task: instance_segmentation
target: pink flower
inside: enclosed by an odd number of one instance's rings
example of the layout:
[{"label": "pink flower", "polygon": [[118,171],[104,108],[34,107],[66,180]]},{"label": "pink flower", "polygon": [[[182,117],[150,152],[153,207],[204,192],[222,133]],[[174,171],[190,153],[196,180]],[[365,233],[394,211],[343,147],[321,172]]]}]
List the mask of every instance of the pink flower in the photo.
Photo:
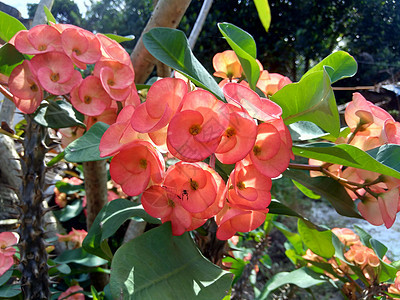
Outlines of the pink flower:
[{"label": "pink flower", "polygon": [[225,131],[215,153],[218,160],[225,164],[232,164],[237,162],[246,157],[253,147],[256,139],[257,131],[257,126],[253,119],[245,112],[240,111],[238,108],[228,103],[228,108],[230,108],[229,123],[228,127]]},{"label": "pink flower", "polygon": [[109,59],[116,60],[122,63],[131,67],[132,68],[131,60],[129,55],[121,45],[115,41],[102,34],[98,33],[96,35],[99,40],[101,44],[101,48],[102,56],[107,59]]},{"label": "pink flower", "polygon": [[68,232],[70,233],[66,235],[57,234],[59,242],[71,242],[73,246],[73,248],[78,248],[82,247],[82,243],[88,233],[84,230],[77,230],[73,228],[72,227],[72,231]]},{"label": "pink flower", "polygon": [[198,213],[204,211],[215,202],[217,194],[217,186],[213,176],[207,169],[204,169],[195,163],[179,162],[169,168],[165,176],[163,184],[167,189],[172,189],[181,199],[180,203],[185,209],[191,213]]},{"label": "pink flower", "polygon": [[154,83],[150,88],[147,95],[146,101],[137,107],[132,117],[132,127],[139,132],[151,132],[159,130],[167,125],[175,113],[180,108],[182,100],[187,91],[187,85],[183,80],[174,78],[164,78]]},{"label": "pink flower", "polygon": [[257,86],[267,97],[274,94],[275,93],[283,87],[288,84],[292,83],[292,82],[289,78],[277,73],[269,73],[269,72],[265,70],[261,72],[260,77],[257,83]]},{"label": "pink flower", "polygon": [[217,77],[233,79],[231,78],[239,78],[242,76],[243,70],[239,60],[237,56],[233,50],[227,50],[221,53],[217,53],[213,58],[213,66],[216,72],[213,75]]},{"label": "pink flower", "polygon": [[96,36],[92,33],[86,30],[76,27],[78,28],[68,28],[64,30],[61,34],[61,40],[63,49],[68,56],[69,56],[76,66],[82,69],[86,69],[86,64],[94,64],[101,58],[100,43]]},{"label": "pink flower", "polygon": [[[75,285],[70,287],[64,292],[59,295],[58,300],[84,300],[85,298],[84,294],[78,292],[83,292],[83,288],[78,285]],[[74,295],[71,295],[72,294]],[[72,296],[69,296],[70,295]]]},{"label": "pink flower", "polygon": [[94,69],[93,74],[100,79],[103,87],[112,99],[118,101],[122,101],[126,100],[131,93],[131,87],[134,81],[134,73],[133,69],[129,66],[124,64],[119,61],[108,59],[106,60],[101,60],[97,62]]},{"label": "pink flower", "polygon": [[70,58],[62,52],[50,52],[48,53],[36,55],[30,62],[32,71],[38,79],[42,87],[51,94],[58,95],[62,95],[70,93],[73,88],[79,84],[82,80],[81,74],[76,70],[74,70],[73,64]]},{"label": "pink flower", "polygon": [[98,122],[102,122],[110,125],[115,123],[115,122],[117,118],[117,110],[115,107],[111,106],[111,107],[107,109],[101,114],[97,116],[85,116],[85,120],[84,122],[86,126],[87,130],[89,130],[93,124],[97,123]]},{"label": "pink flower", "polygon": [[393,117],[383,109],[375,105],[368,101],[359,93],[354,93],[352,102],[350,102],[346,108],[345,113],[345,119],[348,126],[353,132],[359,125],[359,130],[357,134],[376,137],[380,136],[382,129],[386,120],[394,121]]},{"label": "pink flower", "polygon": [[230,176],[227,185],[227,196],[230,206],[242,209],[258,210],[262,210],[267,208],[271,201],[271,195],[270,191],[272,184],[271,179],[260,173],[253,164],[246,165],[242,162],[238,162],[235,167]]},{"label": "pink flower", "polygon": [[164,173],[165,165],[164,160],[160,153],[149,143],[145,141],[135,140],[121,149],[119,153],[115,155],[110,164],[110,175],[115,182],[121,185],[123,191],[130,196],[136,196],[143,192],[147,187],[151,183],[157,184],[161,183]]},{"label": "pink flower", "polygon": [[278,176],[285,171],[289,164],[291,158],[293,158],[293,154],[291,150],[292,143],[290,135],[288,130],[284,124],[282,118],[270,123],[263,123],[258,126],[256,142],[252,150],[249,155],[250,158],[255,167],[264,175],[268,177],[273,178]]},{"label": "pink flower", "polygon": [[13,95],[14,103],[23,113],[30,114],[34,112],[40,104],[43,98],[43,91],[38,79],[32,72],[30,66],[30,62],[26,60],[21,64],[14,68],[10,76],[9,81],[9,85],[10,91]]},{"label": "pink flower", "polygon": [[21,53],[33,55],[47,53],[47,52],[62,51],[60,33],[56,29],[51,26],[47,25],[38,25],[29,30],[24,30],[20,31],[15,35],[15,39],[14,41],[16,49]]},{"label": "pink flower", "polygon": [[13,257],[16,252],[16,248],[11,247],[18,243],[19,238],[18,234],[17,234],[13,232],[3,232],[1,233],[0,234],[0,276],[4,274],[14,263],[14,259]]},{"label": "pink flower", "polygon": [[218,100],[209,92],[202,90],[196,90],[187,94],[184,98],[181,111],[174,116],[171,120],[168,128],[167,139],[168,148],[171,153],[177,152],[184,160],[193,161],[200,161],[214,153],[218,146],[220,138],[228,126],[229,122],[229,113],[225,103]]},{"label": "pink flower", "polygon": [[171,221],[172,231],[173,235],[181,235],[191,227],[192,223],[192,217],[190,213],[181,205],[181,200],[178,195],[174,192],[168,189],[162,187],[158,185],[154,185],[144,191],[141,199],[144,209],[153,217],[160,218],[163,223]]},{"label": "pink flower", "polygon": [[80,137],[84,134],[85,130],[83,127],[72,127],[68,128],[63,128],[58,130],[58,132],[62,135],[61,140],[61,144],[63,148],[65,148],[73,141]]},{"label": "pink flower", "polygon": [[226,240],[230,238],[238,232],[249,232],[255,229],[263,224],[265,220],[266,214],[268,211],[268,209],[262,210],[247,210],[236,208],[230,207],[228,203],[221,211],[216,217],[216,222],[218,226],[216,237],[221,240]]},{"label": "pink flower", "polygon": [[80,112],[88,116],[96,116],[102,114],[106,109],[110,107],[112,100],[105,90],[102,87],[100,79],[94,76],[87,76],[80,84],[80,85],[75,87],[71,94],[71,104]]},{"label": "pink flower", "polygon": [[281,118],[282,113],[281,107],[268,99],[258,97],[258,94],[249,88],[243,85],[235,83],[228,83],[224,85],[223,90],[225,96],[228,102],[245,110],[252,117],[261,121],[268,122]]}]

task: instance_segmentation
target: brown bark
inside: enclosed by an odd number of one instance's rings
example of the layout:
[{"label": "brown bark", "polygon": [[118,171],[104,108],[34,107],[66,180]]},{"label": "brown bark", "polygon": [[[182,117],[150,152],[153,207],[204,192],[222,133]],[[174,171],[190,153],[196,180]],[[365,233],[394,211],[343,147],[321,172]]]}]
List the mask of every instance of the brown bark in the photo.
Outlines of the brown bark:
[{"label": "brown bark", "polygon": [[162,27],[177,28],[180,21],[191,1],[192,0],[158,0],[158,1],[153,13],[131,55],[132,62],[135,72],[135,83],[144,83],[151,73],[157,61],[145,48],[142,39],[143,35],[151,29],[157,27]]},{"label": "brown bark", "polygon": [[[87,208],[87,229],[89,230],[93,223],[96,217],[100,211],[107,202],[107,177],[106,160],[101,161],[96,161],[84,162],[83,164],[85,187],[87,203],[86,210]],[[91,282],[94,287],[98,290],[102,291],[109,280],[108,275],[104,273],[90,273]]]}]

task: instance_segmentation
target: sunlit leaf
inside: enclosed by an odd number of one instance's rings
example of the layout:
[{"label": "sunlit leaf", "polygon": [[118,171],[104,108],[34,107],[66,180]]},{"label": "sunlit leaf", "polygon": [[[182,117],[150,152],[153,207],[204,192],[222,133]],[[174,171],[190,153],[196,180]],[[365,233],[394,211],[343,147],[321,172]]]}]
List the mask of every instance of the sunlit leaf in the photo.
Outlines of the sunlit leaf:
[{"label": "sunlit leaf", "polygon": [[255,90],[257,81],[258,81],[260,74],[260,68],[256,61],[257,54],[255,41],[251,35],[238,27],[232,24],[226,23],[219,23],[218,27],[220,31],[230,46],[235,52],[242,66],[244,72],[246,76],[248,82],[251,89]]},{"label": "sunlit leaf", "polygon": [[293,146],[293,154],[330,163],[363,169],[390,176],[400,179],[400,162],[398,158],[400,154],[400,145],[395,145],[391,144],[382,146],[366,152],[354,146],[346,144],[335,144],[322,142],[298,146]]},{"label": "sunlit leaf", "polygon": [[8,42],[15,34],[21,30],[26,30],[26,28],[20,21],[13,17],[1,11],[0,12],[0,39],[5,40],[3,41]]},{"label": "sunlit leaf", "polygon": [[131,299],[160,299],[173,300],[178,299],[221,300],[229,291],[232,280],[232,274],[221,269],[203,257],[188,233],[178,236],[172,236],[170,223],[169,222],[151,230],[121,246],[117,251],[112,261],[110,284],[112,294],[114,298]]},{"label": "sunlit leaf", "polygon": [[346,52],[342,51],[338,51],[331,54],[324,59],[303,75],[302,79],[303,78],[314,72],[322,71],[325,66],[329,66],[326,69],[332,83],[344,78],[350,77],[355,75],[357,71],[357,63],[353,57]]},{"label": "sunlit leaf", "polygon": [[254,0],[255,5],[260,19],[262,24],[263,24],[265,30],[268,32],[270,26],[271,20],[271,14],[270,7],[268,1],[269,0]]},{"label": "sunlit leaf", "polygon": [[179,30],[167,28],[153,28],[143,36],[143,42],[147,50],[157,59],[163,63],[178,71],[187,77],[196,85],[211,92],[220,99],[225,99],[222,91],[214,79],[194,56],[190,48],[185,34]]},{"label": "sunlit leaf", "polygon": [[51,12],[46,5],[45,7],[44,5],[44,10],[47,20],[47,21],[50,26],[50,22],[57,24],[55,23],[57,23],[55,18]]},{"label": "sunlit leaf", "polygon": [[298,230],[301,237],[306,246],[311,249],[314,253],[325,258],[330,258],[335,254],[335,249],[332,243],[332,233],[330,230],[320,231],[309,227],[303,220],[299,219],[298,222]]},{"label": "sunlit leaf", "polygon": [[131,41],[135,39],[135,36],[131,35],[127,36],[122,36],[114,34],[103,34],[105,35],[111,39],[117,41],[115,42],[121,43],[127,41]]},{"label": "sunlit leaf", "polygon": [[334,94],[331,86],[331,82],[326,69],[314,72],[304,77],[297,83],[292,83],[287,85],[271,96],[271,99],[282,107],[283,112],[282,116],[286,124],[290,124],[300,121],[308,121],[315,124],[327,132],[335,136],[339,136],[340,128],[339,115]]}]

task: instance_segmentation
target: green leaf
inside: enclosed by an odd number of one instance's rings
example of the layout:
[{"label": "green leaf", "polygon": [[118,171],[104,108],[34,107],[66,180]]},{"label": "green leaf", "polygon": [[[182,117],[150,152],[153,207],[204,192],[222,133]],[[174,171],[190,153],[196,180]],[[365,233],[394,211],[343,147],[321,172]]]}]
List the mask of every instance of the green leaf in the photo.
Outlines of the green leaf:
[{"label": "green leaf", "polygon": [[221,100],[225,98],[222,91],[214,79],[195,57],[190,49],[186,36],[182,31],[168,28],[153,28],[143,36],[143,43],[147,50],[157,59],[163,63],[178,71],[187,77],[196,85],[212,93]]},{"label": "green leaf", "polygon": [[83,209],[82,204],[82,200],[78,199],[73,202],[60,210],[54,211],[54,215],[60,220],[58,221],[64,222],[69,220],[75,217],[81,213]]},{"label": "green leaf", "polygon": [[9,285],[5,285],[0,287],[0,298],[4,298],[9,299],[18,295],[21,293],[21,289],[20,285],[17,285],[11,284]]},{"label": "green leaf", "polygon": [[82,248],[76,248],[78,249],[66,250],[61,253],[58,257],[54,259],[54,262],[61,264],[75,263],[89,267],[93,267],[103,265],[107,263],[107,261],[95,255],[91,254],[87,252]]},{"label": "green leaf", "polygon": [[80,126],[85,127],[85,124],[78,119],[76,114],[71,104],[63,100],[55,101],[50,100],[50,101],[41,104],[35,114],[34,120],[41,125],[46,127],[55,128],[53,129],[72,127],[76,126]]},{"label": "green leaf", "polygon": [[294,180],[292,180],[292,181],[297,188],[306,196],[312,199],[320,199],[321,197],[320,195],[316,194],[311,190],[305,187],[305,186]]},{"label": "green leaf", "polygon": [[71,194],[84,190],[84,186],[83,184],[77,185],[71,184],[67,182],[62,181],[58,181],[55,185],[60,192],[62,193]]},{"label": "green leaf", "polygon": [[57,163],[61,161],[64,157],[65,156],[65,152],[64,151],[58,154],[48,162],[46,164],[47,167],[49,167],[53,166]]},{"label": "green leaf", "polygon": [[6,271],[3,275],[0,276],[0,286],[1,286],[6,283],[7,283],[10,278],[11,278],[13,271],[14,270],[9,269],[11,270]]},{"label": "green leaf", "polygon": [[47,21],[50,26],[50,22],[52,22],[56,24],[57,23],[55,18],[52,14],[50,10],[49,10],[47,6],[44,6],[44,10],[47,20]]},{"label": "green leaf", "polygon": [[5,40],[3,41],[8,42],[15,34],[21,30],[26,30],[26,28],[20,21],[13,17],[1,11],[0,12],[0,39]]},{"label": "green leaf", "polygon": [[114,34],[104,34],[104,35],[117,42],[117,43],[121,43],[127,41],[131,41],[135,39],[135,36],[131,35],[127,36],[122,36]]},{"label": "green leaf", "polygon": [[[384,145],[367,153],[360,149],[354,146],[346,144],[341,144],[337,145],[330,143],[320,142],[322,143],[315,143],[298,146],[293,146],[293,154],[330,163],[363,169],[400,179],[400,163],[397,155],[400,155],[400,145]],[[369,153],[376,156],[375,160]]]},{"label": "green leaf", "polygon": [[383,244],[377,240],[372,238],[371,240],[370,238],[370,243],[372,248],[380,259],[382,259],[387,252],[388,250],[388,248]]},{"label": "green leaf", "polygon": [[370,241],[372,238],[370,234],[369,234],[364,230],[360,227],[356,225],[353,225],[356,231],[359,236],[362,243],[367,247],[372,248]]},{"label": "green leaf", "polygon": [[88,252],[104,258],[111,260],[112,256],[107,243],[106,239],[113,235],[125,221],[133,217],[140,217],[151,223],[160,224],[161,221],[148,215],[141,205],[136,205],[130,201],[125,199],[115,199],[104,206],[97,216],[88,233],[83,242],[83,248]]},{"label": "green leaf", "polygon": [[309,269],[305,267],[298,269],[291,272],[281,272],[274,275],[266,284],[263,289],[261,295],[256,300],[266,300],[269,294],[276,289],[284,285],[289,284],[294,284],[301,288],[308,288],[315,285],[323,283],[328,281],[328,278]]},{"label": "green leaf", "polygon": [[227,41],[230,46],[235,52],[242,66],[244,72],[246,76],[248,82],[251,89],[256,90],[256,85],[260,75],[260,68],[256,61],[257,54],[255,41],[251,35],[238,27],[232,24],[226,23],[218,23],[218,27],[220,31]]},{"label": "green leaf", "polygon": [[100,152],[99,147],[101,138],[106,130],[108,129],[109,125],[102,122],[96,122],[85,134],[68,145],[65,150],[65,160],[72,162],[79,162],[96,161],[108,159],[110,157],[100,157]]},{"label": "green leaf", "polygon": [[271,20],[271,16],[270,7],[268,1],[269,0],[254,0],[255,5],[260,19],[267,33],[268,31],[270,26]]},{"label": "green leaf", "polygon": [[170,223],[168,222],[161,226],[153,229],[125,244],[118,249],[112,261],[111,270],[110,287],[114,298],[133,299],[188,299],[221,300],[229,291],[232,280],[232,274],[221,269],[203,257],[187,232],[181,236],[172,236]]},{"label": "green leaf", "polygon": [[312,122],[321,128],[334,136],[338,136],[340,131],[340,126],[339,117],[335,97],[331,86],[331,82],[328,74],[325,70],[310,73],[308,76],[302,78],[299,82],[286,85],[280,90],[270,97],[271,99],[282,107],[283,112],[282,116],[286,124],[290,124],[300,121],[307,121]]},{"label": "green leaf", "polygon": [[344,262],[345,262],[350,265],[352,265],[352,264],[348,262],[346,258],[344,256],[344,245],[336,235],[332,232],[332,243],[335,249],[335,257],[338,258]]},{"label": "green leaf", "polygon": [[279,222],[273,222],[273,223],[276,228],[284,235],[293,246],[294,250],[295,250],[297,255],[304,255],[305,253],[303,246],[302,240],[299,234],[291,232],[285,225]]},{"label": "green leaf", "polygon": [[342,51],[338,51],[331,54],[325,58],[306,73],[301,77],[303,78],[315,72],[322,71],[326,65],[330,68],[326,68],[326,72],[327,71],[332,83],[344,78],[350,77],[355,75],[357,71],[357,63],[353,57],[346,52]]},{"label": "green leaf", "polygon": [[293,141],[303,141],[318,138],[323,136],[327,134],[326,133],[313,123],[306,121],[299,121],[288,126]]},{"label": "green leaf", "polygon": [[306,246],[311,249],[314,253],[325,258],[330,258],[335,254],[335,249],[332,243],[332,232],[329,230],[323,231],[319,231],[315,229],[309,227],[303,220],[299,219],[298,222],[298,230],[301,237]]},{"label": "green leaf", "polygon": [[293,216],[295,217],[305,219],[301,215],[296,212],[282,203],[278,200],[274,199],[272,199],[270,204],[268,207],[270,215],[271,214],[284,215],[289,216]]},{"label": "green leaf", "polygon": [[354,202],[350,197],[342,185],[336,181],[331,178],[324,176],[314,177],[310,177],[306,172],[289,169],[282,174],[300,183],[315,193],[320,195],[328,200],[338,213],[344,216],[358,218],[363,219],[356,209]]},{"label": "green leaf", "polygon": [[235,284],[239,279],[243,272],[244,268],[249,262],[245,262],[243,259],[230,257],[225,257],[223,260],[224,263],[228,263],[230,264],[229,271],[233,274],[235,275],[233,280],[232,284]]},{"label": "green leaf", "polygon": [[0,73],[9,76],[14,68],[23,62],[24,58],[24,56],[12,45],[8,43],[7,43],[0,48]]}]

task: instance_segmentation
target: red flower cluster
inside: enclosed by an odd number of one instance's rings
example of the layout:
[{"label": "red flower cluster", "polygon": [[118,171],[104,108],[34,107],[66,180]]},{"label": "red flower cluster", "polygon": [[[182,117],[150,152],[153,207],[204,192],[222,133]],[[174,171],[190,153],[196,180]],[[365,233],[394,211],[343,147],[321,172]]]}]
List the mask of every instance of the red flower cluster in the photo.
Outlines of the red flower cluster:
[{"label": "red flower cluster", "polygon": [[[215,216],[218,225],[217,238],[228,239],[238,231],[246,232],[255,229],[263,223],[271,200],[271,178],[278,176],[286,169],[293,155],[291,151],[292,142],[288,131],[281,118],[281,108],[270,100],[262,98],[245,86],[235,83],[229,83],[224,86],[223,91],[228,103],[222,102],[209,92],[201,89],[190,91],[187,83],[179,78],[164,78],[153,84],[148,92],[146,101],[137,107],[125,106],[115,123],[104,134],[100,144],[101,156],[115,155],[111,162],[110,171],[112,177],[128,195],[135,196],[142,193],[142,204],[146,211],[154,217],[161,218],[162,222],[171,221],[173,234],[178,235],[201,226],[208,219]],[[236,164],[226,186],[219,174],[201,160],[215,156],[223,164]],[[167,151],[181,161],[169,167],[165,174],[165,163],[162,153]],[[257,126],[257,120],[262,122]]]},{"label": "red flower cluster", "polygon": [[[14,97],[14,101],[17,107],[24,113],[30,114],[36,110],[46,93],[59,96],[69,94],[72,105],[80,112],[87,116],[85,122],[89,128],[94,122],[101,120],[111,124],[115,121],[117,110],[116,101],[120,101],[125,105],[138,105],[140,101],[134,83],[134,71],[128,54],[118,43],[101,34],[94,34],[76,26],[63,24],[54,24],[52,25],[38,25],[29,30],[24,30],[17,33],[10,42],[15,45],[16,49],[23,54],[33,55],[32,60],[26,60],[12,71],[9,80],[9,88]],[[94,64],[93,74],[83,79],[78,69],[85,70],[87,66]]]}]

